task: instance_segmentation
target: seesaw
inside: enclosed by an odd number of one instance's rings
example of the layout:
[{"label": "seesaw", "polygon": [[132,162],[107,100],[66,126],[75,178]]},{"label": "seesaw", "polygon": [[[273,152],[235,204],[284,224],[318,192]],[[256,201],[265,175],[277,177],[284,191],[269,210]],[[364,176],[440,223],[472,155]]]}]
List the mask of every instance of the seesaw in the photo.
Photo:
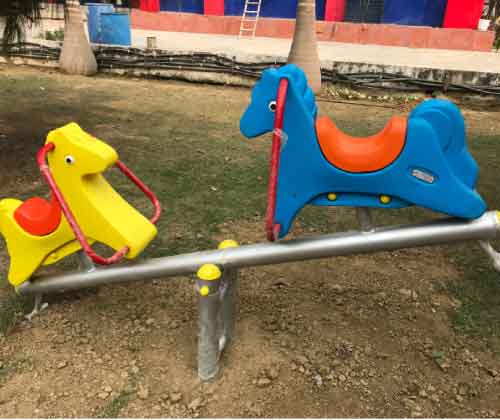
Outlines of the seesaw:
[{"label": "seesaw", "polygon": [[[197,273],[197,291],[199,298],[198,376],[205,381],[218,373],[220,354],[233,337],[239,268],[469,241],[478,241],[500,272],[500,255],[489,243],[500,232],[500,212],[486,211],[486,205],[475,189],[479,169],[466,148],[464,122],[459,110],[449,102],[432,100],[419,105],[407,119],[396,117],[381,134],[364,139],[356,139],[343,134],[328,120],[318,118],[314,97],[301,70],[294,66],[286,66],[278,70],[267,70],[252,92],[252,101],[241,121],[242,133],[250,137],[273,131],[273,139],[266,228],[269,242],[242,246],[231,240],[223,241],[218,249],[160,258],[105,268],[97,268],[136,258],[157,234],[155,226],[162,210],[155,196],[119,159],[114,149],[86,133],[74,123],[51,132],[38,155],[38,165],[52,192],[51,202],[35,197],[25,202],[9,199],[0,201],[0,231],[5,238],[11,260],[8,278],[19,294],[36,296],[33,315],[38,312],[42,294],[82,289],[102,285],[163,278]],[[281,240],[288,233],[297,214],[306,205],[357,207],[360,230],[288,240]],[[369,208],[397,208],[416,205],[453,216],[416,225],[375,228]],[[155,208],[155,214],[149,221],[124,200],[104,178],[103,172],[115,165],[149,197]],[[35,276],[40,266],[53,264],[76,252],[81,262],[79,271],[52,276]],[[117,251],[113,256],[106,258],[97,254],[91,246],[98,241]]]}]

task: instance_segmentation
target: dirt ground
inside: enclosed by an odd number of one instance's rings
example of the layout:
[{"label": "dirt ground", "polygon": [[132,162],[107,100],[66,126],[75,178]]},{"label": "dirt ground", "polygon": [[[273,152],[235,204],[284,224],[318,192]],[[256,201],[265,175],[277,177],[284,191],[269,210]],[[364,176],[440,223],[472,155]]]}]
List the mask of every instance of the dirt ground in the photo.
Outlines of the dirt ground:
[{"label": "dirt ground", "polygon": [[[196,377],[197,306],[193,278],[159,279],[154,281],[46,297],[50,307],[31,322],[20,319],[0,340],[0,417],[483,417],[500,418],[500,341],[494,334],[464,334],[451,320],[464,303],[450,291],[450,285],[463,284],[466,269],[453,259],[447,246],[350,257],[242,270],[236,342],[223,354],[221,375],[214,381],[202,384]],[[98,78],[94,81],[25,69],[0,68],[0,85],[4,99],[0,113],[0,141],[1,195],[30,196],[41,188],[33,156],[40,143],[27,140],[69,117],[91,124],[85,95],[108,95],[105,105],[116,113],[96,121],[93,127],[130,155],[136,141],[154,142],[147,128],[176,123],[155,111],[155,97],[163,106],[171,97],[179,100],[177,107],[194,95],[205,116],[219,101],[228,102],[227,111],[232,120],[243,110],[248,98],[248,90],[164,82]],[[199,237],[181,220],[184,200],[161,202],[167,207],[163,238],[171,243],[193,234],[192,240],[185,245],[194,250],[210,232],[213,243],[228,237],[246,243],[263,241],[264,188],[257,195],[256,206],[241,220],[236,214],[213,216],[215,229]],[[394,110],[353,105],[323,104],[322,109],[342,120],[345,128],[361,117],[370,130],[381,127]],[[464,111],[471,132],[478,136],[490,136],[500,131],[497,107],[477,105]],[[295,236],[326,230],[333,231],[354,221],[352,209],[332,210],[326,226],[317,227],[316,213],[300,222],[294,232]],[[245,143],[247,154],[225,145],[224,154],[233,165],[244,165],[262,151],[262,168],[266,167],[267,145]],[[217,142],[215,133],[228,127],[229,122],[215,117],[199,131]],[[22,89],[23,81],[53,92],[43,99]],[[126,131],[122,126],[139,120],[130,108],[143,112],[142,132]],[[133,100],[146,94],[153,110],[144,112]],[[143,173],[147,177],[166,177],[158,168]],[[6,271],[7,256],[2,246],[0,254],[3,275]],[[200,213],[211,213],[210,202],[196,209]],[[28,116],[22,105],[36,101]],[[198,114],[187,114],[191,125],[196,124]],[[2,288],[0,297],[8,297],[8,287]],[[67,94],[55,87],[57,83],[66,86]],[[183,139],[182,126],[174,134]],[[4,96],[12,95],[10,109]],[[228,206],[238,206],[233,196]],[[237,136],[237,125],[229,129]],[[156,142],[148,158],[153,159]],[[198,143],[186,145],[197,150]],[[15,140],[7,146],[4,139]],[[161,245],[153,254],[163,252]],[[198,220],[190,216],[195,227]]]}]

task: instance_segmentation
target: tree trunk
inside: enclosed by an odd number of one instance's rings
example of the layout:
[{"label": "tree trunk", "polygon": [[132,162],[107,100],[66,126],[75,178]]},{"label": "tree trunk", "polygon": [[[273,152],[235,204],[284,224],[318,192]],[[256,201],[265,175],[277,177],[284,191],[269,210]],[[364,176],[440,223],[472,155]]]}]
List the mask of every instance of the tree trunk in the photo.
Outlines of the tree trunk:
[{"label": "tree trunk", "polygon": [[299,0],[297,7],[296,21],[293,41],[289,55],[288,62],[299,66],[305,73],[307,77],[309,85],[315,93],[319,92],[321,88],[321,78],[320,61],[318,51],[316,36],[316,5],[315,0]]},{"label": "tree trunk", "polygon": [[66,16],[64,37],[64,41],[59,62],[61,70],[67,73],[90,76],[97,72],[97,63],[91,47],[86,35],[86,32],[81,13],[80,4],[78,0],[67,0],[66,5]]}]

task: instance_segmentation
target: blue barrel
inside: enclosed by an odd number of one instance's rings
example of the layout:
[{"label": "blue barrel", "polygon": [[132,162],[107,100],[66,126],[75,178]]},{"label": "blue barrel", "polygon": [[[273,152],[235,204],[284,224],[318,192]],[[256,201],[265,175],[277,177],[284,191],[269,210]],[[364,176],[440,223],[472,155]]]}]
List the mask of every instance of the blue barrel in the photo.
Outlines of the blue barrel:
[{"label": "blue barrel", "polygon": [[128,13],[120,13],[117,12],[113,13],[101,13],[101,43],[105,44],[127,46],[131,46],[131,32],[130,17]]},{"label": "blue barrel", "polygon": [[405,25],[441,27],[442,25],[447,4],[447,0],[385,0],[384,14],[382,19],[383,23],[389,23]]},{"label": "blue barrel", "polygon": [[114,6],[110,4],[96,3],[87,3],[86,5],[88,8],[88,24],[89,38],[91,43],[101,43],[101,15],[104,13],[110,13],[115,11]]}]

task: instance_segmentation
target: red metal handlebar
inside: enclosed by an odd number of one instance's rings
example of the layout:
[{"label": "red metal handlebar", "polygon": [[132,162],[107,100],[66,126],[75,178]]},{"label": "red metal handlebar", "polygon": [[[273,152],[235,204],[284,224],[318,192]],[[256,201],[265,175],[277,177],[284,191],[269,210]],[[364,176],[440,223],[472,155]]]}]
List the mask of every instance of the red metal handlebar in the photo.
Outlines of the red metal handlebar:
[{"label": "red metal handlebar", "polygon": [[[46,157],[49,152],[55,149],[55,144],[49,143],[40,149],[37,155],[37,159],[38,165],[43,176],[48,184],[51,191],[60,205],[63,213],[81,246],[85,253],[91,258],[94,263],[101,265],[111,265],[121,261],[128,252],[129,248],[125,247],[118,251],[111,257],[105,258],[99,255],[92,249],[60,190],[55,181],[46,162]],[[161,214],[161,207],[159,201],[151,190],[127,167],[121,161],[117,161],[116,165],[120,171],[149,197],[155,208],[155,215],[149,220],[155,225],[159,219]]]},{"label": "red metal handlebar", "polygon": [[277,240],[281,229],[281,225],[275,223],[276,200],[280,158],[282,132],[288,84],[288,79],[284,78],[280,82],[276,102],[275,121],[273,134],[268,191],[268,204],[266,214],[266,227],[267,239],[272,242]]}]

